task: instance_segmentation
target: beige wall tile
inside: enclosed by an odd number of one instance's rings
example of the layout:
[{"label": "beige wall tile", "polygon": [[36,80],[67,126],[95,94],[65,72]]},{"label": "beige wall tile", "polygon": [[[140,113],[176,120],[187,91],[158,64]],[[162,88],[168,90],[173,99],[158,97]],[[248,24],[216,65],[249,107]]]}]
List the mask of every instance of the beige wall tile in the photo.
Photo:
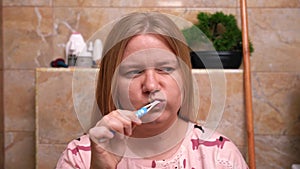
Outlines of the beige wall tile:
[{"label": "beige wall tile", "polygon": [[117,0],[112,0],[112,4],[113,6],[126,7],[145,7],[149,8],[172,7],[177,7],[179,8],[189,6],[193,5],[191,0],[182,1],[184,0],[176,0],[172,1],[166,0],[155,1],[139,0],[132,0],[128,1],[124,0],[119,1]]},{"label": "beige wall tile", "polygon": [[102,8],[86,8],[82,9],[78,8],[54,8],[54,18],[55,30],[54,28],[55,34],[53,44],[54,56],[61,57],[65,58],[65,46],[70,36],[73,31],[80,32],[86,41],[99,29],[116,18],[122,15],[122,10],[115,8],[110,9]]},{"label": "beige wall tile", "polygon": [[276,7],[277,8],[299,8],[300,6],[300,4],[299,0],[268,0],[250,0],[252,1],[247,1],[247,3],[248,7],[252,8],[257,7],[272,8]]},{"label": "beige wall tile", "polygon": [[[92,88],[91,85],[94,84],[95,73],[81,73],[76,71],[70,71],[70,69],[52,69],[49,71],[42,69],[37,71],[37,102],[36,100],[37,110],[36,114],[37,120],[37,131],[36,136],[37,152],[37,157],[36,162],[37,168],[54,168],[60,155],[66,147],[68,142],[78,137],[83,135],[84,132],[77,118],[77,117],[81,117],[81,122],[85,122],[88,117],[88,115],[81,116],[75,112],[80,110],[80,113],[92,106],[85,101],[89,99],[93,96],[86,96],[86,89]],[[81,105],[81,108],[75,108],[75,101],[82,99],[77,104]],[[87,80],[91,79],[92,84]],[[95,71],[88,71],[91,72],[97,72]]]},{"label": "beige wall tile", "polygon": [[199,105],[198,116],[198,120],[204,121],[206,120],[209,113],[210,108],[211,104],[211,90],[209,76],[207,73],[201,73],[203,74],[198,73],[194,73],[194,76],[196,83],[195,87],[198,91],[198,93],[194,93],[196,96],[199,95]]},{"label": "beige wall tile", "polygon": [[155,1],[143,0],[104,0],[106,1],[88,0],[82,1],[76,0],[78,1],[70,0],[54,0],[53,3],[54,6],[69,6],[67,7],[74,6],[95,7],[120,7],[124,8],[137,7],[144,7],[151,8],[156,7],[154,8],[160,7],[158,8],[165,7],[175,7],[179,8],[184,7],[236,7],[237,3],[237,1],[236,0],[232,0],[228,1],[222,0],[213,1],[207,0],[178,0],[174,1],[166,0]]},{"label": "beige wall tile", "polygon": [[256,165],[258,169],[280,169],[284,168],[288,169],[291,168],[292,163],[293,164],[299,164],[300,162],[299,155],[300,157],[300,137],[298,136],[273,135],[258,135],[255,137],[255,141],[256,149],[255,147],[256,155]]},{"label": "beige wall tile", "polygon": [[238,0],[217,0],[213,1],[209,0],[195,0],[191,3],[191,6],[193,6],[207,8],[232,8],[237,6],[237,4]]},{"label": "beige wall tile", "polygon": [[222,133],[233,141],[236,145],[241,146],[246,146],[247,144],[246,125],[244,101],[243,89],[243,85],[242,72],[238,72],[240,73],[228,73],[226,74],[227,84],[226,89],[227,87],[226,94],[226,102],[222,119],[219,125],[217,130]]},{"label": "beige wall tile", "polygon": [[[221,114],[219,115],[221,119],[216,129],[216,130],[232,140],[233,142],[241,147],[246,145],[245,119],[244,101],[243,94],[243,86],[242,71],[236,71],[235,73],[229,72],[225,72],[226,83],[225,94],[225,104]],[[208,116],[210,115],[210,111],[212,102],[211,97],[213,84],[208,74],[202,72],[201,74],[194,74],[197,80],[200,100],[200,106],[198,115],[201,120],[207,120]]]},{"label": "beige wall tile", "polygon": [[249,34],[254,46],[255,50],[251,58],[251,65],[253,71],[265,71],[280,72],[284,71],[291,72],[295,71],[298,72],[300,71],[300,57],[298,54],[300,51],[299,47],[300,43],[299,41],[300,37],[298,30],[300,30],[300,22],[295,22],[300,16],[300,10],[296,8],[292,8],[288,9],[285,8],[281,9],[275,8],[267,9],[264,8],[260,9],[249,9]]},{"label": "beige wall tile", "polygon": [[60,156],[65,149],[66,148],[66,144],[41,144],[37,145],[38,152],[37,150],[36,168],[39,169],[51,169],[55,168],[57,162]]},{"label": "beige wall tile", "polygon": [[37,110],[36,115],[37,119],[36,123],[37,131],[37,144],[41,144],[66,143],[71,140],[76,138],[84,133],[77,118],[76,113],[74,110],[72,94],[72,78],[73,72],[61,72],[42,72],[37,74],[37,102],[36,100]]},{"label": "beige wall tile", "polygon": [[87,7],[111,7],[112,5],[112,0],[100,0],[102,1],[96,0],[65,0],[53,0],[53,6],[56,7],[72,7],[76,6],[76,7],[80,6]]},{"label": "beige wall tile", "polygon": [[33,68],[41,66],[46,66],[48,67],[52,58],[52,41],[51,37],[53,28],[52,21],[52,8],[16,7],[7,7],[3,9],[3,32],[4,66],[6,68]]},{"label": "beige wall tile", "polygon": [[6,132],[5,135],[5,169],[27,168],[34,168],[35,162],[35,149],[34,132]]},{"label": "beige wall tile", "polygon": [[3,2],[3,6],[50,6],[51,4],[51,0],[12,0],[14,1],[10,0],[2,0]]},{"label": "beige wall tile", "polygon": [[5,131],[34,131],[35,127],[34,123],[35,119],[34,112],[35,112],[34,108],[35,88],[34,89],[35,81],[35,75],[34,71],[10,70],[4,70],[4,96],[5,127]]},{"label": "beige wall tile", "polygon": [[258,134],[286,135],[300,135],[300,108],[299,104],[300,100],[300,73],[253,73],[253,96],[254,118],[254,125],[255,133]]},{"label": "beige wall tile", "polygon": [[247,153],[248,150],[246,146],[241,146],[237,145],[237,147],[244,158],[246,162],[247,163],[248,163],[247,158],[248,158]]}]

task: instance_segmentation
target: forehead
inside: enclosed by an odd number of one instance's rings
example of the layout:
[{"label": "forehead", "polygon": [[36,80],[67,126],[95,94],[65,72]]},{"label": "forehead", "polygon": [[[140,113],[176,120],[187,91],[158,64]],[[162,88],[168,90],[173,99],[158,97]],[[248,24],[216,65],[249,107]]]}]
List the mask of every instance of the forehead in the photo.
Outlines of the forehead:
[{"label": "forehead", "polygon": [[138,51],[143,51],[149,49],[158,49],[167,51],[172,52],[172,50],[168,43],[167,42],[163,37],[156,34],[140,34],[142,35],[137,35],[132,38],[128,43],[125,49],[122,59],[124,59],[130,55]]},{"label": "forehead", "polygon": [[123,70],[130,68],[142,67],[145,68],[154,67],[158,67],[166,65],[174,65],[174,66],[178,64],[178,58],[171,52],[166,50],[154,48],[149,48],[151,49],[140,50],[129,55],[125,58],[123,60],[120,65],[120,68]]}]

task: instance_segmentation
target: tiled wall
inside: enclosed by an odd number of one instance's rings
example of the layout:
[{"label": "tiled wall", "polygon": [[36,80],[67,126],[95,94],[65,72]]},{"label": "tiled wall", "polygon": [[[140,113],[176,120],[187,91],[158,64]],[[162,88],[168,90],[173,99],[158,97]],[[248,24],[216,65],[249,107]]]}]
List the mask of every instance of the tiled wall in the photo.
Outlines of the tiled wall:
[{"label": "tiled wall", "polygon": [[[5,147],[5,166],[0,168],[35,168],[35,144],[34,139],[35,125],[35,67],[48,67],[51,60],[58,57],[62,57],[64,53],[64,46],[72,30],[76,30],[82,33],[85,39],[89,38],[97,29],[115,18],[131,11],[154,10],[170,13],[183,17],[193,22],[196,21],[195,15],[199,10],[206,11],[214,11],[219,10],[236,15],[239,19],[239,0],[178,0],[174,1],[162,0],[158,1],[138,0],[49,0],[2,0],[2,26],[2,43],[3,53],[0,60],[1,71],[0,80],[4,79],[0,86],[3,90],[0,101],[5,103],[0,108],[0,121],[4,116],[4,128],[0,133],[5,135],[4,143]],[[300,124],[299,119],[300,109],[299,105],[300,99],[300,66],[300,47],[300,21],[300,4],[299,0],[248,0],[249,35],[256,49],[251,58],[251,67],[253,74],[253,88],[255,128],[257,148],[257,168],[288,168],[290,163],[299,161]],[[236,104],[243,104],[241,101]]]}]

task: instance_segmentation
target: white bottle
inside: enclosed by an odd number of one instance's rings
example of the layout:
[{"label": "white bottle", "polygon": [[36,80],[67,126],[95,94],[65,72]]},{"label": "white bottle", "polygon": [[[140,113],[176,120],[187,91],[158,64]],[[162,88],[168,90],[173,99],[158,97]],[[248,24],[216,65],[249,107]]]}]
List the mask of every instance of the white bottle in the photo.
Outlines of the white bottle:
[{"label": "white bottle", "polygon": [[102,52],[103,48],[102,41],[100,39],[96,39],[94,43],[93,52],[93,61],[96,62],[102,58]]},{"label": "white bottle", "polygon": [[77,57],[86,45],[86,44],[81,34],[77,32],[73,32],[70,37],[66,45],[65,51],[66,53],[66,63],[70,65],[68,66],[74,66],[73,63],[69,64],[69,61],[76,61],[76,59]]}]

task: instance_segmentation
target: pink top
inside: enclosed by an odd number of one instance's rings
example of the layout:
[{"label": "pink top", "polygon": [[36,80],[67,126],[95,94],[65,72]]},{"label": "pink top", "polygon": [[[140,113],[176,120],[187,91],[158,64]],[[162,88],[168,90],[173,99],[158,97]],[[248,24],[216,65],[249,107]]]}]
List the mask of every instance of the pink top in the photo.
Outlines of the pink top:
[{"label": "pink top", "polygon": [[[199,126],[195,125],[187,135],[182,144],[178,150],[171,158],[163,160],[150,160],[133,158],[123,158],[118,165],[117,168],[120,169],[130,168],[131,169],[151,169],[149,168],[166,169],[170,168],[175,169],[207,169],[249,169],[241,154],[237,148],[230,140],[223,136],[215,132],[210,138],[205,141],[200,140],[199,137],[204,130]],[[57,164],[56,168],[59,169],[73,168],[88,169],[90,168],[91,153],[90,140],[87,134],[83,136],[70,142],[65,150],[62,154]]]}]

